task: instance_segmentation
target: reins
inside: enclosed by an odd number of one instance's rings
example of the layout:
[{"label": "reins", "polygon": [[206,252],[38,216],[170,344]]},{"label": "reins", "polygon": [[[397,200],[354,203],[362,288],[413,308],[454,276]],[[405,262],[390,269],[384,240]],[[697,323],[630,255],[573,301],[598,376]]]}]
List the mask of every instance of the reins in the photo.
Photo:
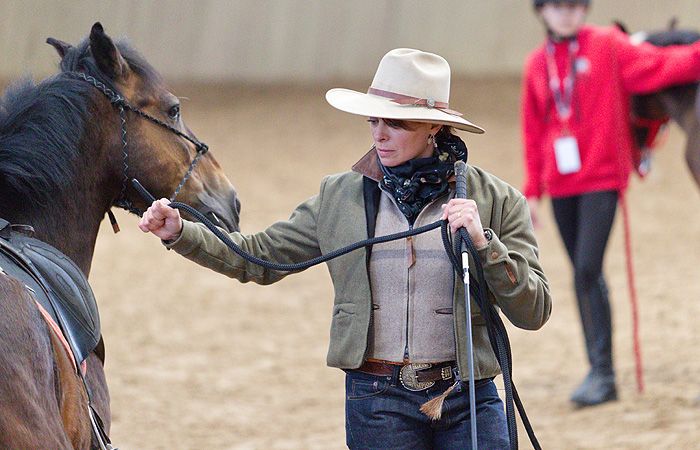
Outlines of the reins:
[{"label": "reins", "polygon": [[[503,374],[506,397],[506,414],[511,449],[518,449],[517,425],[513,405],[517,408],[524,426],[532,444],[535,449],[541,449],[512,379],[512,357],[510,343],[505,326],[496,309],[488,300],[481,286],[486,286],[481,259],[469,235],[464,228],[460,229],[456,240],[452,242],[446,220],[437,221],[417,228],[389,235],[380,236],[357,242],[304,262],[287,264],[281,264],[261,259],[246,252],[231,240],[229,236],[193,207],[182,202],[171,202],[169,206],[186,212],[201,222],[231,250],[246,260],[271,270],[296,272],[341,256],[358,249],[376,244],[402,239],[440,228],[444,247],[458,277],[462,276],[462,266],[459,255],[463,242],[476,263],[477,281],[470,273],[470,291],[480,309],[488,331],[489,339]],[[134,178],[131,184],[147,203],[152,203],[156,199]]]}]

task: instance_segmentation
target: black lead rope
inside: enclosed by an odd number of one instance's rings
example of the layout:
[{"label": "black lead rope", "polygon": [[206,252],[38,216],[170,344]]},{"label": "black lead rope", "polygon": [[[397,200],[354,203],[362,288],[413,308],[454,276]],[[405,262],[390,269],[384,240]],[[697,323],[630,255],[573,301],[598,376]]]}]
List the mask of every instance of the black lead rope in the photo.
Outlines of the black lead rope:
[{"label": "black lead rope", "polygon": [[[477,280],[470,273],[470,288],[485,321],[490,342],[502,371],[506,396],[506,415],[511,449],[518,449],[517,427],[514,406],[517,408],[533,447],[537,450],[542,450],[512,380],[512,357],[510,344],[505,326],[493,304],[487,301],[487,297],[480,287],[486,285],[481,259],[467,231],[463,228],[459,229],[458,238],[452,244],[447,221],[439,221],[407,231],[384,236],[376,237],[355,243],[301,263],[281,264],[261,259],[244,251],[224,232],[198,211],[189,205],[179,202],[171,202],[169,206],[186,212],[201,222],[230,249],[246,260],[271,270],[297,272],[346,254],[357,249],[421,234],[441,227],[442,240],[447,255],[459,277],[463,274],[459,257],[462,240],[475,261]],[[132,179],[132,185],[149,205],[156,200],[136,179]]]},{"label": "black lead rope", "polygon": [[[276,263],[259,258],[246,252],[231,240],[229,236],[193,207],[187,204],[179,202],[171,202],[169,206],[186,212],[201,222],[225,244],[237,254],[248,261],[271,270],[294,272],[298,272],[346,254],[358,249],[376,244],[400,239],[424,233],[440,227],[443,221],[438,221],[427,225],[403,232],[373,238],[355,243],[301,263],[292,263],[288,264]],[[134,178],[131,183],[149,205],[156,199]]]}]

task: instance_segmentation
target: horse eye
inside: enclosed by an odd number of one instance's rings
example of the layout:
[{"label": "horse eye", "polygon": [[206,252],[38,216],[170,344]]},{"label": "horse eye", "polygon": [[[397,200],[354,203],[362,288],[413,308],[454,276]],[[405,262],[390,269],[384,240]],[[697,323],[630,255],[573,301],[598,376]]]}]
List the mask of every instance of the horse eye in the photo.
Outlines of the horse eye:
[{"label": "horse eye", "polygon": [[169,109],[168,114],[168,115],[171,119],[176,120],[179,118],[180,114],[180,105],[174,105]]}]

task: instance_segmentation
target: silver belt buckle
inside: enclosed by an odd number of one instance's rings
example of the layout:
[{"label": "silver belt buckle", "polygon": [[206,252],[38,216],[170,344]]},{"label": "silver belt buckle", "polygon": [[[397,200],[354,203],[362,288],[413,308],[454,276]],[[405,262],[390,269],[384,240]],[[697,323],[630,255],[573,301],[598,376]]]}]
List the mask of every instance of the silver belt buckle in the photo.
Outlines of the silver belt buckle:
[{"label": "silver belt buckle", "polygon": [[436,383],[433,381],[421,382],[417,380],[416,371],[423,370],[432,367],[432,364],[428,363],[415,363],[411,364],[408,364],[402,367],[399,374],[399,379],[403,387],[411,391],[421,391],[431,387]]}]

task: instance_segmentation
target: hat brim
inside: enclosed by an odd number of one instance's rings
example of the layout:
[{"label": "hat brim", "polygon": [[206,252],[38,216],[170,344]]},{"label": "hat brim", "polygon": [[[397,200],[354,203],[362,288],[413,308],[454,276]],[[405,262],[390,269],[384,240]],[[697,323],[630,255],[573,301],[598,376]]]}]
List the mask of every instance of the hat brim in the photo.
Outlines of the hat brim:
[{"label": "hat brim", "polygon": [[447,113],[439,109],[407,104],[403,105],[384,97],[341,88],[333,88],[326,93],[326,100],[332,106],[342,111],[361,116],[432,123],[451,126],[461,130],[479,134],[485,133],[484,129],[458,116]]}]

